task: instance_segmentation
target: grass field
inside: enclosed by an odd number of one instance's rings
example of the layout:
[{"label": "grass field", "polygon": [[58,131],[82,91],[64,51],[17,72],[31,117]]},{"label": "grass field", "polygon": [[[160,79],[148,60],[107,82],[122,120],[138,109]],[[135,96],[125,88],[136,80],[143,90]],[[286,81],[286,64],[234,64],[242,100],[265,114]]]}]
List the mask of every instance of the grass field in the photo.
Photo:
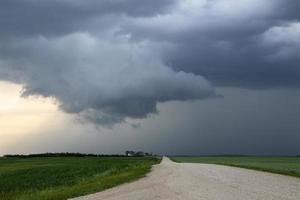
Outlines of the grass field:
[{"label": "grass field", "polygon": [[61,200],[103,190],[125,182],[131,181],[143,176],[149,171],[152,165],[158,163],[159,159],[151,157],[109,157],[105,158],[89,157],[56,157],[52,158],[0,158],[0,200]]},{"label": "grass field", "polygon": [[300,177],[300,157],[266,157],[244,156],[201,156],[197,157],[183,156],[178,156],[176,157],[171,157],[172,160],[178,162],[202,163],[219,164],[232,166],[245,168],[271,172],[298,177]]}]

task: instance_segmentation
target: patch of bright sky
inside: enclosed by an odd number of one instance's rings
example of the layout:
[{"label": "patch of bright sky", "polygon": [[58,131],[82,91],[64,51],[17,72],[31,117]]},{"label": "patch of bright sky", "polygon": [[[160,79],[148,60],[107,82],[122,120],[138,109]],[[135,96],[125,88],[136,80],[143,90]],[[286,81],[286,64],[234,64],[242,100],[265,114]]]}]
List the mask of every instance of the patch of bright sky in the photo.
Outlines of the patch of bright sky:
[{"label": "patch of bright sky", "polygon": [[6,82],[0,82],[0,139],[0,151],[4,149],[7,145],[11,145],[18,137],[35,132],[47,125],[48,122],[52,119],[56,117],[59,112],[53,100],[49,99],[32,97],[28,98],[24,98],[20,97],[20,93],[22,89],[21,85],[14,84]]}]

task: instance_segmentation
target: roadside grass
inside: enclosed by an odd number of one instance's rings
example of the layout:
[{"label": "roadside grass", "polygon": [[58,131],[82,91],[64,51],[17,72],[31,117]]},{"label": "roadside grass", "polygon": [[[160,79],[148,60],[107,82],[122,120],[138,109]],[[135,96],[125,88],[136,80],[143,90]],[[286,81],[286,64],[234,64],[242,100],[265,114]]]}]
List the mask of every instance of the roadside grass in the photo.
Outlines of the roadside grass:
[{"label": "roadside grass", "polygon": [[218,164],[231,166],[244,168],[257,170],[275,173],[292,176],[296,177],[300,177],[300,157],[279,157],[273,156],[275,157],[269,156],[270,157],[262,156],[174,156],[170,157],[173,161],[178,162],[201,163],[214,164]]},{"label": "roadside grass", "polygon": [[0,200],[62,200],[95,192],[101,191],[105,189],[110,188],[119,184],[135,180],[143,176],[150,171],[152,165],[158,163],[160,159],[153,157],[107,157],[103,158],[95,157],[56,157],[52,158],[0,158]]}]

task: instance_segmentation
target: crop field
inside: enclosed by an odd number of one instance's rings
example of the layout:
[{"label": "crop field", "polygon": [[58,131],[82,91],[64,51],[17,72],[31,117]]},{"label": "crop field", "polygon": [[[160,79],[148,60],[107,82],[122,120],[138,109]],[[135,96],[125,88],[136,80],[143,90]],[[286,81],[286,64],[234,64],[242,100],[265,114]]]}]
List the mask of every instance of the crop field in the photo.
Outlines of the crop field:
[{"label": "crop field", "polygon": [[268,157],[246,156],[176,156],[171,158],[172,160],[178,162],[200,163],[217,164],[226,165],[245,168],[276,173],[293,176],[300,177],[300,157]]},{"label": "crop field", "polygon": [[39,158],[0,158],[0,200],[63,200],[71,197],[80,196],[86,194],[100,191],[122,183],[134,180],[143,176],[150,170],[152,165],[159,162],[159,158],[149,157],[47,157]]}]

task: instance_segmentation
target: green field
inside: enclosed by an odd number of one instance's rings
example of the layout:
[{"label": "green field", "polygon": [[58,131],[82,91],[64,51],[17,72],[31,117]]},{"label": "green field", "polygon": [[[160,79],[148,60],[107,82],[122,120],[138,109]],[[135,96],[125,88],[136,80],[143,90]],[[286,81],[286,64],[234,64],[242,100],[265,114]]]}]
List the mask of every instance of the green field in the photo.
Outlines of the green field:
[{"label": "green field", "polygon": [[158,163],[159,159],[152,157],[78,157],[56,157],[52,158],[0,158],[0,200],[61,200],[103,190],[125,182],[131,181],[143,176],[149,171],[152,165]]},{"label": "green field", "polygon": [[177,156],[171,158],[172,160],[178,162],[202,163],[217,164],[226,165],[245,168],[271,172],[298,177],[300,177],[300,157],[267,157],[245,156],[200,156],[196,157],[188,156]]}]

